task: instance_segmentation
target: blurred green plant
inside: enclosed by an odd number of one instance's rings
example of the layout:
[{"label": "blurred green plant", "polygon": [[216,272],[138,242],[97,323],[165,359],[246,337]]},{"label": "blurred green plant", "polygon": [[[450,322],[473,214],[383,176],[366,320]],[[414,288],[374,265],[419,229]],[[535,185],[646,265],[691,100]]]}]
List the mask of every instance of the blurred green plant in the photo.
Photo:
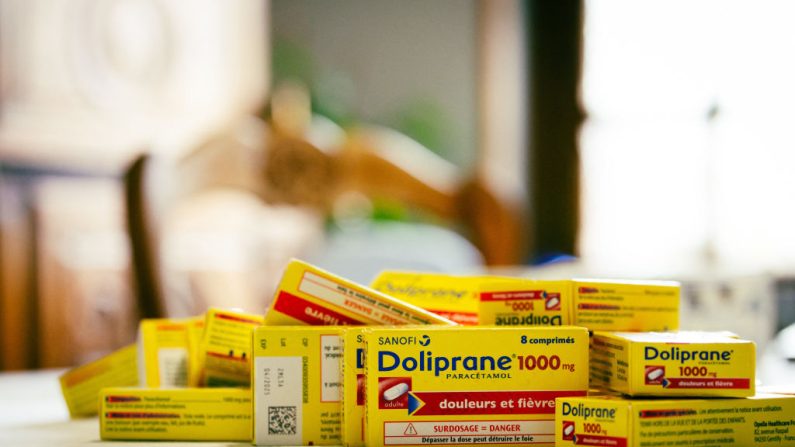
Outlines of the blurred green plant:
[{"label": "blurred green plant", "polygon": [[452,134],[453,128],[447,113],[437,102],[428,100],[424,98],[415,98],[405,103],[399,107],[394,119],[387,124],[415,140],[438,155],[448,160],[452,160],[455,158],[452,153],[454,149],[451,145],[447,136]]},{"label": "blurred green plant", "polygon": [[[272,50],[272,72],[274,85],[287,81],[297,81],[306,85],[310,92],[312,104],[312,112],[326,117],[344,128],[353,126],[364,120],[355,112],[355,106],[357,93],[355,84],[349,74],[339,71],[322,73],[316,66],[309,51],[305,48],[282,38],[274,38]],[[403,103],[395,107],[395,111],[387,116],[375,119],[376,123],[390,127],[410,137],[438,155],[448,160],[455,160],[454,148],[447,136],[454,133],[453,123],[445,109],[436,102],[420,97],[406,99]],[[418,215],[404,205],[389,200],[375,199],[372,204],[372,213],[370,218],[375,221],[428,221],[428,216]],[[333,218],[327,224],[334,226]]]}]

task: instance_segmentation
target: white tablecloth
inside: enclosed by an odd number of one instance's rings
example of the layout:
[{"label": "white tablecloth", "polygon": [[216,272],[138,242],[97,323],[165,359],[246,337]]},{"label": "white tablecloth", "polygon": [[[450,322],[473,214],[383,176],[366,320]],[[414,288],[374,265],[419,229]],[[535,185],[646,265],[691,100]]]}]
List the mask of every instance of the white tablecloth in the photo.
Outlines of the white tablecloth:
[{"label": "white tablecloth", "polygon": [[[154,446],[162,447],[166,444],[159,442],[101,442],[99,438],[99,424],[97,418],[70,420],[66,406],[61,395],[58,379],[63,370],[48,370],[42,371],[0,374],[0,446],[7,447],[25,446],[40,447],[58,446],[62,447],[95,446],[105,444],[119,447]],[[247,443],[175,443],[171,442],[167,445],[199,445],[203,447],[230,446],[251,446]]]}]

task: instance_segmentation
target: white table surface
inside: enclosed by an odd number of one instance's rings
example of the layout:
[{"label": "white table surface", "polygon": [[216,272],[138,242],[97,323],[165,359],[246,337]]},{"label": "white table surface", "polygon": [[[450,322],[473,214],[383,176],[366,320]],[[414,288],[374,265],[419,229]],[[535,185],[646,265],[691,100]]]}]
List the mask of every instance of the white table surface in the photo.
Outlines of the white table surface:
[{"label": "white table surface", "polygon": [[[16,373],[0,373],[0,447],[23,446],[48,446],[70,447],[108,445],[120,447],[157,446],[172,445],[198,445],[202,447],[239,446],[246,446],[250,447],[251,443],[207,442],[149,442],[103,441],[99,440],[99,423],[97,418],[70,420],[66,406],[61,395],[58,379],[63,370],[47,370]],[[795,395],[795,383],[791,383],[789,390]],[[779,393],[786,388],[777,387]]]},{"label": "white table surface", "polygon": [[[58,379],[63,370],[47,370],[42,371],[11,373],[0,373],[0,446],[6,447],[17,446],[53,446],[66,447],[112,445],[127,447],[146,446],[165,446],[164,442],[154,442],[100,441],[99,436],[99,423],[97,418],[70,420],[66,406],[61,395]],[[183,442],[169,442],[168,445],[199,445],[203,447],[230,446],[250,446],[250,443],[208,442],[195,443]]]}]

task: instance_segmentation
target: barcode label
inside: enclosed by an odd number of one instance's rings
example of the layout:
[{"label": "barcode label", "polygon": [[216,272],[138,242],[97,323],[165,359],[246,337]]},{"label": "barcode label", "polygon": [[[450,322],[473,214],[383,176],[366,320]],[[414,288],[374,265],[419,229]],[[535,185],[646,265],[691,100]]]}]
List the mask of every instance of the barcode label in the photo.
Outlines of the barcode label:
[{"label": "barcode label", "polygon": [[255,443],[259,445],[302,445],[302,414],[304,379],[302,357],[257,357],[255,361],[256,375],[256,381],[253,385],[255,390],[254,401],[256,414],[264,417],[257,417],[255,423]]},{"label": "barcode label", "polygon": [[295,435],[297,431],[297,406],[272,406],[268,408],[268,433],[271,435]]},{"label": "barcode label", "polygon": [[186,348],[160,348],[157,352],[160,388],[184,387],[187,386],[187,374],[188,352]]}]

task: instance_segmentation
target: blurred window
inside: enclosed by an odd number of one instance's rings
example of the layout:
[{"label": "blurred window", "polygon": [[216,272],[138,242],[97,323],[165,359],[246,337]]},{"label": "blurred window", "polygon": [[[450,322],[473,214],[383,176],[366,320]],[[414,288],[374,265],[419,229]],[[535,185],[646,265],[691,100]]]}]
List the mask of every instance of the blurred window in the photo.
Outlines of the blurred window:
[{"label": "blurred window", "polygon": [[260,0],[241,0],[233,2],[162,0],[4,0],[0,2],[0,93],[2,107],[0,126],[0,156],[3,160],[39,166],[67,167],[85,171],[120,172],[131,156],[144,148],[154,152],[181,154],[239,116],[256,110],[265,100],[269,78],[268,3]]},{"label": "blurred window", "polygon": [[692,266],[713,265],[741,270],[778,269],[795,263],[794,207],[795,179],[789,171],[795,164],[795,112],[791,109],[795,99],[795,28],[795,3],[784,1],[602,1],[586,1],[584,36],[584,64],[581,95],[588,118],[580,134],[582,169],[582,222],[579,247],[584,259],[605,270],[638,273],[680,272]]}]

